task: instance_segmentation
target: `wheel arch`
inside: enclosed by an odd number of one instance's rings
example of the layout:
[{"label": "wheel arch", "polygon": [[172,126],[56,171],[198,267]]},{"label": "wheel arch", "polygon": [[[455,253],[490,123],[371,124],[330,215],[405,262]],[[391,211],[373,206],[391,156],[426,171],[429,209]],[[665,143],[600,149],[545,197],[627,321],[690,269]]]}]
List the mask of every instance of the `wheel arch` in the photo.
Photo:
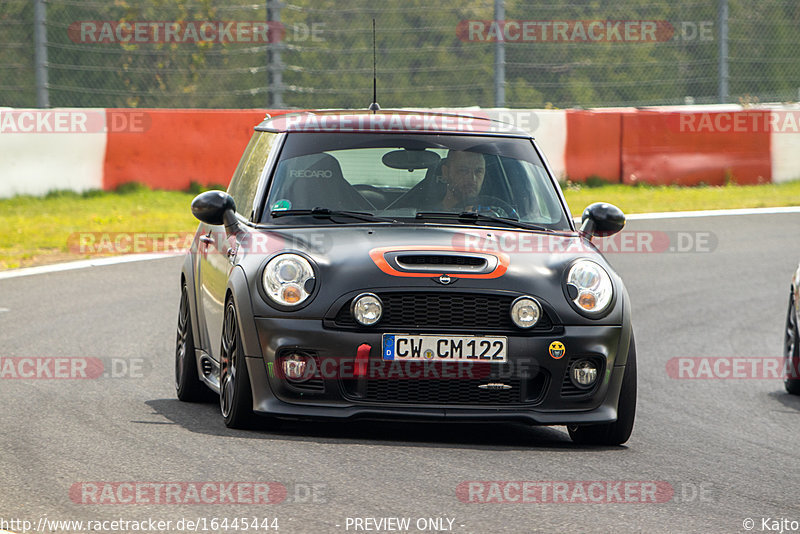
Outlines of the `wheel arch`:
[{"label": "wheel arch", "polygon": [[614,362],[614,366],[624,366],[627,362],[631,342],[633,342],[634,337],[632,321],[632,317],[630,299],[627,290],[623,284],[621,295],[621,303],[623,307],[622,318],[622,327],[618,347],[617,356]]},{"label": "wheel arch", "polygon": [[262,358],[262,353],[257,331],[251,298],[251,292],[245,271],[241,266],[235,266],[229,276],[225,299],[226,304],[231,298],[238,318],[243,351],[246,357]]},{"label": "wheel arch", "polygon": [[186,284],[189,301],[189,317],[192,327],[192,338],[196,349],[204,350],[200,333],[196,295],[197,295],[196,279],[193,267],[193,260],[191,254],[186,254],[181,272],[181,285]]}]

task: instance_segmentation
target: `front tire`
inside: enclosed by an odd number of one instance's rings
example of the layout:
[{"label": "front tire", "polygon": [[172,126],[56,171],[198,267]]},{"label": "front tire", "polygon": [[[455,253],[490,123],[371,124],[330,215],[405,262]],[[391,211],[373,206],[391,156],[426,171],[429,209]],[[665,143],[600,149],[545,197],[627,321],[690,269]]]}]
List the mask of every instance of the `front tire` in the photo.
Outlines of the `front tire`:
[{"label": "front tire", "polygon": [[175,359],[175,386],[178,399],[185,402],[200,402],[209,400],[212,396],[211,392],[200,380],[198,375],[189,304],[188,290],[185,281],[182,286],[178,320]]},{"label": "front tire", "polygon": [[789,305],[786,322],[784,349],[784,372],[786,373],[784,381],[785,388],[788,393],[796,395],[800,395],[800,362],[800,335],[798,335],[798,327],[794,305],[793,295],[790,294]]},{"label": "front tire", "polygon": [[226,304],[222,337],[222,345],[220,375],[220,406],[225,424],[228,428],[236,428],[240,429],[252,427],[255,420],[255,416],[252,410],[252,390],[242,347],[236,310],[232,297]]},{"label": "front tire", "polygon": [[573,441],[578,444],[614,446],[623,444],[628,440],[632,432],[635,418],[637,389],[637,371],[635,342],[632,334],[629,346],[628,356],[620,392],[616,421],[611,423],[592,425],[568,426],[568,432]]}]

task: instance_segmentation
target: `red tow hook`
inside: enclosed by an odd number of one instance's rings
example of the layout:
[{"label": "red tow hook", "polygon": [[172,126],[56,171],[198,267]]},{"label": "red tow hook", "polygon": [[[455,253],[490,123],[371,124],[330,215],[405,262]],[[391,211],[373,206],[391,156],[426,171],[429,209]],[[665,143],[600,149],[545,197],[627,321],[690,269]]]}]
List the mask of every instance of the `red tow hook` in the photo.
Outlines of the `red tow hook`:
[{"label": "red tow hook", "polygon": [[371,349],[371,345],[365,343],[358,347],[354,367],[354,377],[363,377],[367,376],[367,370]]}]

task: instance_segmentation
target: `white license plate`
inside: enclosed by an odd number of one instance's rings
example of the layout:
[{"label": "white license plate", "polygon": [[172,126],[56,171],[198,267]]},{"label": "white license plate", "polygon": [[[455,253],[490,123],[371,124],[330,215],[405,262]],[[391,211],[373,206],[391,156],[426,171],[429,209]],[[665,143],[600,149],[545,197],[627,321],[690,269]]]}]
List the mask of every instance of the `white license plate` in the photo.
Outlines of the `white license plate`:
[{"label": "white license plate", "polygon": [[383,334],[383,360],[398,361],[453,361],[503,363],[507,362],[507,338],[498,336],[449,336],[427,335],[389,334]]}]

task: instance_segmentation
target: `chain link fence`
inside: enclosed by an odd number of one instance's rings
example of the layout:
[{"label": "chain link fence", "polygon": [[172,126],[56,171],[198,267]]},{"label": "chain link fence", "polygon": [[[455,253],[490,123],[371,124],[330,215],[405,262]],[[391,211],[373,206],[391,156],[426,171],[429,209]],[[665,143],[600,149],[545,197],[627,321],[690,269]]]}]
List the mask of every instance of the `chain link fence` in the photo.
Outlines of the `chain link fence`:
[{"label": "chain link fence", "polygon": [[[372,99],[373,17],[377,27],[378,100],[383,107],[585,107],[730,102],[797,102],[800,85],[800,3],[795,0],[633,1],[561,0],[442,0],[435,5],[426,0],[147,0],[0,0],[0,106],[34,107],[45,92],[51,107],[322,108],[365,108]],[[43,4],[45,43],[35,39],[37,23],[35,4]]]}]

